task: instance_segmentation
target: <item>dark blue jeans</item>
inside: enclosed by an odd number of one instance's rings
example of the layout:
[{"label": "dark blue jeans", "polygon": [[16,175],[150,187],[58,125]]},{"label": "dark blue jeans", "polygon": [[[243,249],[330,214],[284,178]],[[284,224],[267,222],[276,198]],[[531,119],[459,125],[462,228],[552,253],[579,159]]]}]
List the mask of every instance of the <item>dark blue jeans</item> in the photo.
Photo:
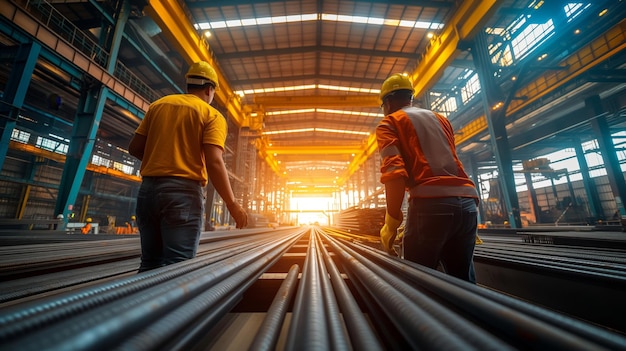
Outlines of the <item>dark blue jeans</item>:
[{"label": "dark blue jeans", "polygon": [[475,283],[474,267],[472,262],[477,228],[477,208],[474,198],[448,197],[444,198],[420,198],[410,199],[405,231],[403,238],[403,255],[405,259],[435,269],[440,262],[446,272],[451,275],[470,282]]},{"label": "dark blue jeans", "polygon": [[199,182],[175,177],[144,177],[138,193],[136,215],[137,213],[137,223],[140,233],[142,254],[140,272],[156,268],[195,257],[198,247],[204,209],[204,198],[202,188]]}]

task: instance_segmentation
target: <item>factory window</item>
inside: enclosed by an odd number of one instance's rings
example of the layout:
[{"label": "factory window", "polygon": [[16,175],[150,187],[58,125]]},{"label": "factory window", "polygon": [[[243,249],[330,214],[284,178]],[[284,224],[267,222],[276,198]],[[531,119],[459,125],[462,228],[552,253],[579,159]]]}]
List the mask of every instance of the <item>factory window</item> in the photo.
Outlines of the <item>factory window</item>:
[{"label": "factory window", "polygon": [[529,24],[518,34],[511,40],[511,44],[515,58],[520,60],[531,52],[540,44],[554,34],[554,25],[551,19],[543,24]]},{"label": "factory window", "polygon": [[480,84],[477,73],[473,73],[473,75],[468,79],[466,83],[461,89],[461,96],[463,104],[465,104],[473,98],[480,90]]},{"label": "factory window", "polygon": [[112,162],[112,161],[105,158],[97,155],[93,155],[91,162],[93,164],[99,166],[103,166],[109,168]]},{"label": "factory window", "polygon": [[450,96],[441,94],[435,94],[440,95],[435,98],[431,104],[431,109],[447,117],[452,113],[457,111],[457,106],[456,99],[454,96]]},{"label": "factory window", "polygon": [[491,57],[492,63],[503,67],[513,65],[513,55],[511,51],[510,46],[500,42],[490,45],[489,50]]},{"label": "factory window", "polygon": [[568,22],[572,21],[575,18],[579,15],[586,9],[591,5],[589,3],[585,4],[581,3],[570,3],[564,6],[564,10],[568,19]]},{"label": "factory window", "polygon": [[119,162],[113,162],[113,169],[120,171],[126,174],[133,174],[133,167]]},{"label": "factory window", "polygon": [[57,141],[47,138],[42,137],[38,137],[36,142],[36,146],[43,149],[61,154],[67,154],[68,148],[68,144]]},{"label": "factory window", "polygon": [[13,129],[11,137],[11,140],[27,144],[30,138],[30,133],[17,129]]}]

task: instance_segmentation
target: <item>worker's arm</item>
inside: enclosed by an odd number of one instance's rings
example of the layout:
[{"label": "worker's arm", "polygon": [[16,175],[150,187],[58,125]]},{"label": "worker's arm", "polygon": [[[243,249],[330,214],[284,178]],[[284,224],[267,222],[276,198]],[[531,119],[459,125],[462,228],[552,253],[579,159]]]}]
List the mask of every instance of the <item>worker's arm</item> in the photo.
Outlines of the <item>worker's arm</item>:
[{"label": "worker's arm", "polygon": [[384,224],[380,231],[381,243],[385,252],[395,255],[393,247],[394,242],[397,236],[397,231],[403,220],[403,215],[401,211],[401,206],[404,198],[405,190],[405,183],[403,177],[397,177],[388,180],[385,184],[386,203],[387,207]]},{"label": "worker's arm", "polygon": [[247,214],[242,206],[237,203],[229,181],[227,170],[223,160],[223,149],[218,146],[210,144],[203,144],[206,163],[206,168],[211,182],[218,193],[226,203],[228,210],[235,220],[237,229],[247,226]]},{"label": "worker's arm", "polygon": [[147,137],[143,135],[135,133],[129,144],[128,148],[129,154],[141,160],[143,159],[144,153]]},{"label": "worker's arm", "polygon": [[403,217],[401,209],[405,194],[405,181],[403,177],[398,177],[393,179],[389,180],[385,183],[385,191],[386,199],[387,213],[394,218],[402,221]]}]

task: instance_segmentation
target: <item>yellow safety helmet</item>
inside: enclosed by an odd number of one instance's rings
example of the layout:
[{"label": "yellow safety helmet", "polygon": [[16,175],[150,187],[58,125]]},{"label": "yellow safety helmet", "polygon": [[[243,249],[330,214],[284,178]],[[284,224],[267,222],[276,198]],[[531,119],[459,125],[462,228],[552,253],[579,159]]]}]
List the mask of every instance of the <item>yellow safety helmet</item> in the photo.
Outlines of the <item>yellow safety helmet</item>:
[{"label": "yellow safety helmet", "polygon": [[413,92],[413,85],[410,79],[406,76],[402,74],[397,73],[388,77],[383,83],[380,92],[380,97],[381,101],[389,94],[396,91],[401,90],[408,90]]},{"label": "yellow safety helmet", "polygon": [[200,61],[194,63],[190,66],[188,72],[185,76],[187,84],[199,85],[203,85],[210,82],[217,88],[219,87],[218,82],[218,77],[216,72],[214,68],[208,63],[204,61]]},{"label": "yellow safety helmet", "polygon": [[92,221],[92,218],[86,218],[86,222],[89,223],[93,222]]},{"label": "yellow safety helmet", "polygon": [[136,220],[136,216],[132,215],[131,218],[131,220]]}]

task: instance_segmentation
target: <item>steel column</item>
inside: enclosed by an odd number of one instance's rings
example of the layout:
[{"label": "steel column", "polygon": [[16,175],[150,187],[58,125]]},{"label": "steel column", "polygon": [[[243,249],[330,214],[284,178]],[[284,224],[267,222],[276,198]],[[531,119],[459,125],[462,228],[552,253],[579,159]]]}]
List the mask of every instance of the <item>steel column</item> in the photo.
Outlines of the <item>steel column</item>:
[{"label": "steel column", "polygon": [[499,174],[502,180],[503,195],[508,213],[509,222],[512,228],[521,228],[521,220],[519,212],[519,204],[512,165],[512,161],[506,128],[506,112],[504,107],[497,108],[498,104],[502,104],[504,101],[500,88],[493,79],[493,71],[491,62],[485,32],[480,32],[475,38],[472,44],[472,54],[477,70],[482,92],[482,97],[485,113],[487,120],[491,143],[495,156]]},{"label": "steel column", "polygon": [[28,88],[42,47],[37,43],[33,42],[28,44],[22,44],[18,49],[0,104],[0,127],[2,130],[2,134],[0,138],[0,170],[2,169],[9,147],[10,140],[25,99]]},{"label": "steel column", "polygon": [[101,83],[91,81],[91,79],[87,79],[86,86],[82,91],[76,116],[75,116],[73,128],[60,185],[55,209],[55,213],[64,215],[64,221],[63,228],[67,222],[68,214],[72,211],[88,165],[91,158],[93,148],[98,128],[104,109],[106,98],[108,94],[108,88],[104,87]]},{"label": "steel column", "polygon": [[616,205],[621,217],[626,219],[626,209],[623,202],[626,201],[626,183],[620,165],[612,138],[610,129],[605,117],[601,114],[605,113],[600,98],[597,94],[585,100],[586,106],[592,110],[594,115],[599,117],[591,119],[591,124],[598,142],[598,144],[613,194],[615,198]]},{"label": "steel column", "polygon": [[603,214],[600,210],[602,209],[598,193],[593,180],[590,176],[590,171],[586,159],[585,154],[579,139],[574,139],[572,143],[573,147],[574,147],[582,178],[586,194],[589,212],[592,222],[599,220],[604,220],[605,218]]}]

